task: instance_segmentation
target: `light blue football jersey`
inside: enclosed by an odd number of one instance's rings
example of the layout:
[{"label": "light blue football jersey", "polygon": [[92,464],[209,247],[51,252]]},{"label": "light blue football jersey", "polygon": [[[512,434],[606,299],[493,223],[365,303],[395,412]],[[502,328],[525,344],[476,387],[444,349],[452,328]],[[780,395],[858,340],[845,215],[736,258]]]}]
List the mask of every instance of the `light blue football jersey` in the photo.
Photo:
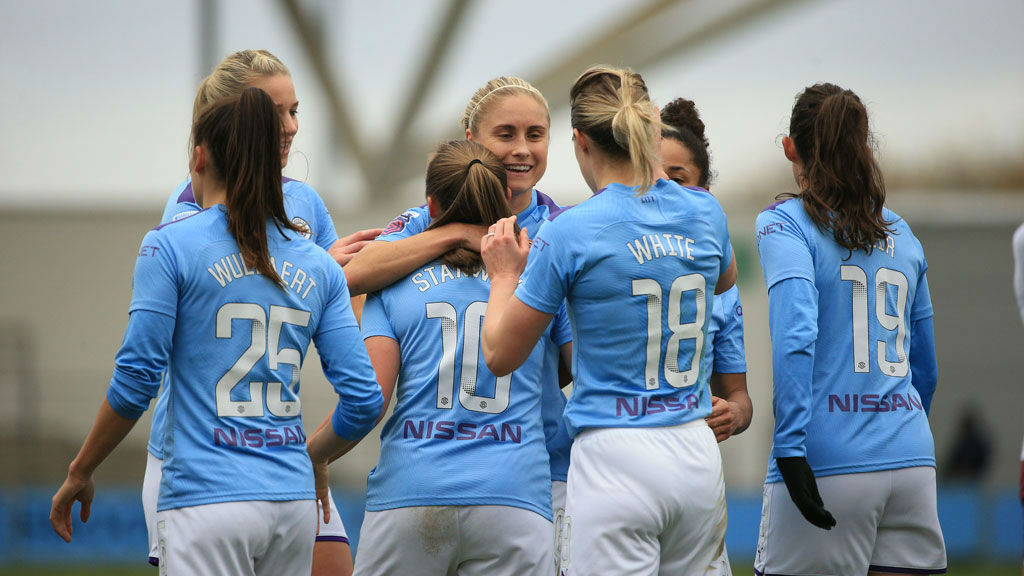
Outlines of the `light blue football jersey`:
[{"label": "light blue football jersey", "polygon": [[911,359],[912,323],[933,316],[925,273],[927,265],[921,245],[906,222],[886,208],[882,214],[894,231],[869,254],[862,251],[851,252],[836,243],[831,233],[819,229],[807,215],[799,198],[773,205],[759,215],[756,224],[756,239],[770,300],[773,287],[787,279],[801,279],[812,282],[818,301],[783,302],[784,308],[807,313],[792,316],[808,319],[805,326],[786,317],[786,332],[817,334],[811,350],[813,374],[795,373],[791,366],[775,366],[774,406],[776,425],[767,482],[780,482],[775,456],[805,456],[816,475],[831,475],[927,465],[934,466],[934,444],[920,396],[912,384]]},{"label": "light blue football jersey", "polygon": [[167,397],[159,510],[219,502],[249,500],[289,500],[314,498],[313,479],[300,412],[298,375],[311,338],[318,345],[326,374],[341,398],[332,421],[337,434],[355,439],[371,429],[384,403],[352,313],[343,272],[325,251],[290,231],[285,238],[269,225],[268,242],[274,266],[286,284],[283,288],[245,266],[236,241],[228,231],[226,209],[220,205],[148,232],[141,245],[134,275],[130,319],[162,316],[173,320],[173,332],[168,332],[169,358],[159,356],[146,334],[125,339],[107,397],[113,408],[125,417],[138,417],[156,393],[159,372],[166,370],[170,377],[163,396]]},{"label": "light blue football jersey", "polygon": [[[554,481],[567,481],[571,443],[563,417],[567,400],[559,385],[558,370],[561,346],[572,340],[571,332],[567,324],[563,330],[557,323],[551,333],[550,344],[546,345],[544,366],[540,376],[550,385],[542,387],[542,413],[549,456],[551,476]],[[432,221],[425,205],[408,210],[394,219],[377,239],[384,241],[394,241],[411,237],[427,229]],[[566,208],[559,206],[549,197],[534,189],[529,206],[517,215],[517,223],[526,230],[531,238],[535,236],[543,223]]]},{"label": "light blue football jersey", "polygon": [[734,286],[720,295],[715,295],[715,303],[708,331],[705,349],[706,360],[712,372],[733,374],[747,372],[745,351],[743,311],[739,296],[738,286]]},{"label": "light blue football jersey", "polygon": [[[327,251],[339,239],[332,220],[322,200],[313,188],[302,182],[284,177],[282,185],[286,214],[293,222],[309,231],[303,236],[313,241]],[[190,179],[186,179],[175,190],[168,199],[160,224],[166,224],[195,214],[202,210],[195,201]],[[157,458],[163,458],[162,438],[166,412],[166,400],[160,396],[154,409],[148,446],[147,450]]]},{"label": "light blue football jersey", "polygon": [[[366,508],[374,511],[413,506],[442,505],[502,505],[525,508],[551,519],[551,482],[541,415],[541,389],[548,384],[541,379],[550,326],[525,363],[511,374],[497,379],[486,367],[480,349],[480,332],[490,290],[485,270],[469,276],[436,260],[387,288],[369,295],[362,314],[363,337],[382,336],[398,341],[401,354],[401,366],[396,387],[394,413],[382,430],[380,460],[368,477]],[[569,323],[563,308],[552,323],[567,332]]]},{"label": "light blue football jersey", "polygon": [[710,415],[709,371],[702,369],[708,327],[713,311],[715,285],[720,274],[728,269],[732,256],[725,216],[716,200],[709,194],[660,179],[646,194],[637,195],[637,188],[613,184],[544,225],[535,237],[517,297],[524,303],[544,313],[554,313],[565,298],[572,326],[574,390],[565,412],[570,436],[590,427],[647,427],[675,425]]}]

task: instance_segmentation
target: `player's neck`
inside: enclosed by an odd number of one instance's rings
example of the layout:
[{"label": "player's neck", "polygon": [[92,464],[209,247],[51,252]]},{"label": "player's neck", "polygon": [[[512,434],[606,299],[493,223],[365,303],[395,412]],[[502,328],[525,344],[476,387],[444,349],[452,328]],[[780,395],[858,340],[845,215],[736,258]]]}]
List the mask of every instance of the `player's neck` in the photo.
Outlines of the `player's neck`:
[{"label": "player's neck", "polygon": [[529,207],[532,201],[532,196],[533,188],[529,190],[523,191],[517,193],[513,193],[510,202],[513,213],[517,214]]},{"label": "player's neck", "polygon": [[592,154],[592,161],[591,168],[595,186],[594,190],[601,190],[613,183],[617,183],[628,187],[632,187],[639,184],[640,179],[634,172],[631,162],[613,160],[603,156]]},{"label": "player's neck", "polygon": [[206,209],[218,204],[226,204],[227,189],[225,185],[221,183],[207,183],[203,190],[201,197],[196,197],[202,209]]}]

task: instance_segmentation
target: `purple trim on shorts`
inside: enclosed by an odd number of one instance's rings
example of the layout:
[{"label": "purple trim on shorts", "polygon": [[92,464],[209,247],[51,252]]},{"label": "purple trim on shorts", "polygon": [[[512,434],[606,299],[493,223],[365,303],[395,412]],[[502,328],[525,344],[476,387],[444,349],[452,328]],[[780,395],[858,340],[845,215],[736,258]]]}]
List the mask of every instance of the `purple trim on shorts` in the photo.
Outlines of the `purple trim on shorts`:
[{"label": "purple trim on shorts", "polygon": [[153,566],[159,566],[159,558],[151,556],[149,556],[148,559],[148,563]]},{"label": "purple trim on shorts", "polygon": [[190,203],[195,203],[195,199],[194,194],[192,187],[192,183],[190,181],[177,199],[177,203],[189,202]]},{"label": "purple trim on shorts", "polygon": [[[869,571],[888,573],[905,574],[947,574],[947,568],[935,569],[920,569],[902,568],[883,566],[869,565]],[[765,573],[758,571],[755,567],[754,572],[756,576],[792,576],[779,573]]]},{"label": "purple trim on shorts", "polygon": [[348,538],[339,536],[317,536],[315,539],[316,542],[339,542],[343,543],[348,544],[350,543]]},{"label": "purple trim on shorts", "polygon": [[946,574],[947,570],[945,567],[940,569],[919,569],[896,567],[887,566],[869,565],[869,571],[900,574]]}]

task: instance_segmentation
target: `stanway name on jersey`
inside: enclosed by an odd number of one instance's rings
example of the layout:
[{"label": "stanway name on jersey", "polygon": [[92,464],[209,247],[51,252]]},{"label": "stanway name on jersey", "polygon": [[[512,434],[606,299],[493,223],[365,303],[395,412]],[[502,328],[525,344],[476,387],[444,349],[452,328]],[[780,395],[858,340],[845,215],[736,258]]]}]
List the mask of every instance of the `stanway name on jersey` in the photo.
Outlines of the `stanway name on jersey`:
[{"label": "stanway name on jersey", "polygon": [[233,427],[223,428],[213,428],[213,442],[215,446],[253,448],[273,448],[291,444],[306,444],[306,436],[300,424],[281,428],[250,428],[242,430]]},{"label": "stanway name on jersey", "polygon": [[891,397],[887,395],[869,394],[830,394],[828,398],[828,412],[887,412],[924,410],[920,399],[909,394],[905,395],[895,392]]},{"label": "stanway name on jersey", "polygon": [[510,442],[518,444],[522,442],[522,429],[520,425],[515,425],[504,422],[480,425],[469,422],[440,421],[420,420],[405,420],[403,424],[403,439],[425,439],[467,441],[472,440],[488,440],[496,442]]},{"label": "stanway name on jersey", "polygon": [[481,279],[486,282],[490,280],[483,266],[476,272],[468,276],[458,269],[453,269],[443,264],[426,267],[411,277],[410,279],[420,293],[424,292],[431,288],[452,280],[460,279],[466,277],[471,277]]},{"label": "stanway name on jersey", "polygon": [[[213,262],[207,270],[223,289],[234,280],[258,274],[257,270],[248,267],[241,252],[227,255]],[[281,266],[277,266],[275,259],[270,257],[271,266],[277,270],[281,279],[289,289],[295,291],[302,299],[306,298],[312,289],[318,285],[313,277],[287,260],[283,260]]]},{"label": "stanway name on jersey", "polygon": [[699,405],[699,398],[694,394],[688,394],[682,397],[669,396],[665,397],[621,397],[615,398],[616,404],[616,417],[636,417],[662,413],[696,409]]},{"label": "stanway name on jersey", "polygon": [[665,233],[661,234],[647,234],[633,239],[626,244],[632,255],[640,264],[665,256],[675,256],[689,260],[694,260],[693,251],[694,240],[684,236],[673,234]]}]

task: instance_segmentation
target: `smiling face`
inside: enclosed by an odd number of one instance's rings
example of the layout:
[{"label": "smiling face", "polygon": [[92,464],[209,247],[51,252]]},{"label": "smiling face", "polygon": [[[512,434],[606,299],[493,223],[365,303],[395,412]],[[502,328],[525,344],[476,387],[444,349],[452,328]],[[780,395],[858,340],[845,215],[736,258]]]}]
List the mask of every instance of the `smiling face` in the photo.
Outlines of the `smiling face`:
[{"label": "smiling face", "polygon": [[500,99],[488,107],[484,116],[478,120],[476,133],[467,130],[467,139],[478,142],[486,147],[500,159],[507,172],[508,184],[514,197],[531,191],[544,174],[546,167],[549,139],[549,120],[546,108],[531,95],[515,92],[508,95],[495,95]]},{"label": "smiling face", "polygon": [[287,163],[291,144],[298,130],[298,102],[295,92],[294,85],[289,75],[274,75],[259,78],[251,83],[251,87],[259,88],[267,92],[273,101],[281,121],[281,157],[282,169]]},{"label": "smiling face", "polygon": [[679,141],[669,137],[663,137],[661,141],[662,166],[667,176],[672,180],[683,186],[698,186],[702,176],[700,168],[694,162],[693,153]]}]

